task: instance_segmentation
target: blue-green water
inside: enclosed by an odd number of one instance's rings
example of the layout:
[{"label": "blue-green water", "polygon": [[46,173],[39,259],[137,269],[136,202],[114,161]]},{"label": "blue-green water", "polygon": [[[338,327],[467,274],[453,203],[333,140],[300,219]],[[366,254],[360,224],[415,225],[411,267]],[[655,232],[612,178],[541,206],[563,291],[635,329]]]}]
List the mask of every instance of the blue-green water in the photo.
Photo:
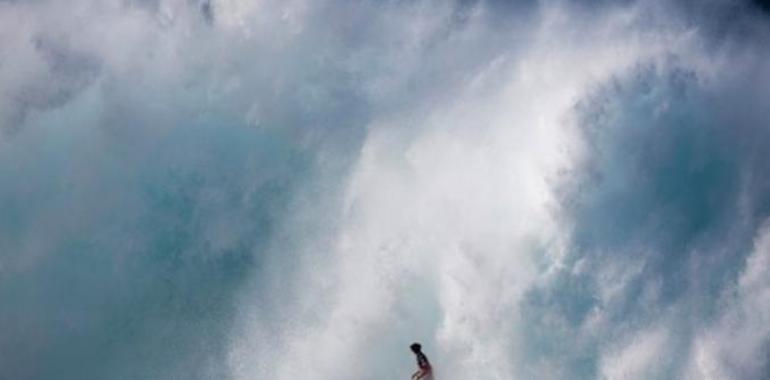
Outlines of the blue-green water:
[{"label": "blue-green water", "polygon": [[636,379],[765,378],[768,373],[767,220],[770,210],[770,54],[770,20],[750,2],[715,1],[696,10],[690,2],[456,2],[104,1],[0,1],[0,379],[404,379],[415,370],[407,345],[421,340],[440,379]]}]

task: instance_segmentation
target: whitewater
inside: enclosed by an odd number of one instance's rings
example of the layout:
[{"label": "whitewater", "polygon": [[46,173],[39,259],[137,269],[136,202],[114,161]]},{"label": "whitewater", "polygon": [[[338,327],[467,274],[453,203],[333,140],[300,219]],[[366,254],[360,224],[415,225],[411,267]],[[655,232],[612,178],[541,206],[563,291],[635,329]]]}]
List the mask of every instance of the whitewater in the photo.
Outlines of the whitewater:
[{"label": "whitewater", "polygon": [[593,379],[761,379],[770,377],[770,10],[766,3],[735,0],[676,1],[314,0],[0,0],[0,379],[111,379],[356,380],[406,379],[417,369],[408,345],[420,341],[438,380]]}]

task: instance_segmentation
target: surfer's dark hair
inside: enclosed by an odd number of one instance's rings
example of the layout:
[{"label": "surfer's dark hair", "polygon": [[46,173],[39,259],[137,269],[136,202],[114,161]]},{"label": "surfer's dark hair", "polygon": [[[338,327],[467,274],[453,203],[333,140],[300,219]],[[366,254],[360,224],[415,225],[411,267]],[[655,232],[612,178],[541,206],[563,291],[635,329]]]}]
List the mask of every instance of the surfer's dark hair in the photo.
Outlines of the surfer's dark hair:
[{"label": "surfer's dark hair", "polygon": [[410,345],[410,349],[415,352],[420,352],[421,350],[421,346],[420,344],[415,342],[416,343],[414,343]]}]

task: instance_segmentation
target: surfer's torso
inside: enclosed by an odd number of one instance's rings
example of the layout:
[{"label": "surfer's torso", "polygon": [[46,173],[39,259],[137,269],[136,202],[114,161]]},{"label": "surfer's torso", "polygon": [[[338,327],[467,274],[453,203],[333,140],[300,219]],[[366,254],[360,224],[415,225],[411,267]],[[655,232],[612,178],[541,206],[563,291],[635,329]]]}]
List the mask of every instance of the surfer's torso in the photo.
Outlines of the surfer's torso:
[{"label": "surfer's torso", "polygon": [[433,380],[432,373],[432,369],[430,363],[425,355],[421,352],[418,353],[416,353],[417,359],[417,363],[419,370],[413,377],[413,379],[418,380]]}]

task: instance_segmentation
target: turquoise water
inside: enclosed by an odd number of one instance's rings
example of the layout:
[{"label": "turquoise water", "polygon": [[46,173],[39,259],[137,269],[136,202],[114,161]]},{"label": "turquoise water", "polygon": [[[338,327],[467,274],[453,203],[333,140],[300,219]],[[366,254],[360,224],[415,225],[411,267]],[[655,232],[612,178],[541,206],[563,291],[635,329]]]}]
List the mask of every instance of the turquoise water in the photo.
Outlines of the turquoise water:
[{"label": "turquoise water", "polygon": [[615,379],[702,378],[708,370],[718,378],[755,379],[768,375],[766,281],[764,236],[770,208],[769,56],[764,48],[770,37],[767,16],[748,3],[715,2],[696,12],[688,2],[659,4],[655,2],[384,2],[75,1],[65,7],[55,2],[0,2],[0,73],[0,379],[405,379],[415,366],[406,347],[421,340],[441,379]]}]

